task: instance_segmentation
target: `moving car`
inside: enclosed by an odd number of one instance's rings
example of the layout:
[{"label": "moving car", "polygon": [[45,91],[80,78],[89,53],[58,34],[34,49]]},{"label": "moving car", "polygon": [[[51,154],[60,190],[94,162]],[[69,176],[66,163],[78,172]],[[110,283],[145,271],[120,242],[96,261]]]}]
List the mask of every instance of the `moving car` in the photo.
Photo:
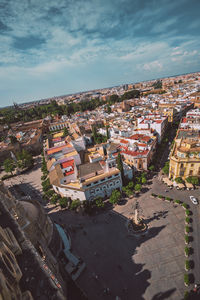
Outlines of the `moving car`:
[{"label": "moving car", "polygon": [[197,205],[198,204],[198,200],[193,196],[191,196],[189,197],[193,204]]}]

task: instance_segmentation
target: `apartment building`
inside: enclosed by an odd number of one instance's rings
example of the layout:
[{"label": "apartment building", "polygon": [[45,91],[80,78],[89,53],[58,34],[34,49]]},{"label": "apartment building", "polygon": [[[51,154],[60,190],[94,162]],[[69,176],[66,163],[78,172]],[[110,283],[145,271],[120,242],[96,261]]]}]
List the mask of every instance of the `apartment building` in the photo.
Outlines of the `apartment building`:
[{"label": "apartment building", "polygon": [[82,201],[87,200],[92,200],[98,197],[102,197],[102,198],[110,196],[113,190],[117,189],[121,190],[122,186],[122,183],[120,171],[115,167],[115,162],[109,159],[105,161],[99,161],[91,163],[81,164],[83,165],[76,166],[73,160],[72,160],[64,165],[62,164],[57,164],[53,170],[49,174],[50,182],[52,185],[54,190],[62,196],[69,197],[74,200],[78,198]]},{"label": "apartment building", "polygon": [[156,149],[157,142],[157,138],[154,136],[148,136],[144,134],[138,134],[138,133],[126,139],[122,139],[120,142],[121,148],[121,153],[124,158],[124,162],[133,168],[135,171],[140,170],[147,170],[150,163],[151,162]]},{"label": "apartment building", "polygon": [[156,131],[158,139],[158,143],[160,143],[164,135],[168,125],[168,120],[166,116],[162,116],[158,114],[147,114],[149,115],[142,116],[137,119],[137,128],[140,129],[151,129]]}]

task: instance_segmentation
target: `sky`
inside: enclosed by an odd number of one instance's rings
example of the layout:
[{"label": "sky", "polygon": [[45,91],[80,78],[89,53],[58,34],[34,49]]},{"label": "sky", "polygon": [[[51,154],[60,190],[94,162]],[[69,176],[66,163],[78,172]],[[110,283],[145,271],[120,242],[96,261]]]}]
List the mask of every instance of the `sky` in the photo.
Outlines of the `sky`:
[{"label": "sky", "polygon": [[179,74],[200,71],[200,0],[194,0],[58,0],[0,0],[0,106],[12,105],[13,101],[19,103],[99,88],[109,87],[126,83],[131,83]]}]

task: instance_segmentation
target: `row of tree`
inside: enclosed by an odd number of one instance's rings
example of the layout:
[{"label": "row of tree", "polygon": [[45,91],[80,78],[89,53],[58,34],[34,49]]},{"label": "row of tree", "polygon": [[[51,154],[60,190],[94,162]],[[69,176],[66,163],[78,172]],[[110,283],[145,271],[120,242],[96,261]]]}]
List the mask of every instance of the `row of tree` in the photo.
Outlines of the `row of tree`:
[{"label": "row of tree", "polygon": [[112,105],[117,102],[120,102],[126,99],[134,98],[138,98],[140,95],[140,91],[136,90],[132,90],[124,93],[120,98],[118,95],[112,95],[105,101],[98,98],[87,100],[81,101],[78,103],[73,102],[65,105],[58,105],[54,99],[50,104],[41,105],[41,104],[32,108],[26,109],[15,109],[14,107],[4,108],[0,110],[0,124],[11,124],[15,122],[21,121],[26,122],[40,119],[44,118],[48,115],[67,115],[69,116],[77,112],[83,112],[87,110],[91,111],[104,104]]}]

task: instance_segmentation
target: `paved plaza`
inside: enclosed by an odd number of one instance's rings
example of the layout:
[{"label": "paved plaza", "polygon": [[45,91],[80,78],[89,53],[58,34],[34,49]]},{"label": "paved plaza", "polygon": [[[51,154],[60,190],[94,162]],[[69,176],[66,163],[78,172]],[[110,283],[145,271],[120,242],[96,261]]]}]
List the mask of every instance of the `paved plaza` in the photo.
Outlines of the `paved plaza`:
[{"label": "paved plaza", "polygon": [[[150,198],[150,192],[139,198],[141,211],[149,226],[149,230],[146,236],[135,237],[129,235],[126,227],[127,219],[132,215],[133,207],[135,200],[133,199],[123,206],[116,206],[115,210],[102,213],[92,217],[78,215],[67,211],[50,213],[52,218],[62,223],[69,230],[72,240],[72,250],[83,259],[86,264],[87,268],[77,281],[78,285],[85,291],[89,299],[115,299],[117,295],[121,300],[146,299],[144,300],[165,299],[181,299],[184,292],[184,285],[183,281],[185,256],[184,255],[184,220],[185,216],[183,208],[164,201]],[[105,289],[109,289],[107,293]]]},{"label": "paved plaza", "polygon": [[[152,184],[148,185],[146,191],[138,197],[140,215],[144,217],[149,227],[148,234],[137,237],[129,235],[126,226],[128,219],[133,216],[136,198],[129,199],[125,205],[118,205],[113,209],[108,210],[93,216],[81,215],[77,213],[65,210],[61,210],[50,205],[45,208],[52,219],[61,224],[68,230],[72,241],[72,250],[74,254],[81,257],[86,264],[86,268],[77,281],[77,283],[87,296],[89,300],[111,299],[115,300],[117,295],[122,300],[135,300],[182,299],[185,290],[183,278],[185,272],[184,267],[185,260],[184,251],[184,224],[185,214],[182,207],[168,202],[152,198],[151,193],[153,192],[170,196],[176,199],[187,201],[191,192],[187,191],[179,191],[173,190],[165,192],[167,187],[154,178]],[[20,189],[26,194],[37,200],[41,201],[41,181],[40,158],[38,158],[38,162],[35,166],[29,173],[18,176],[5,181],[7,186],[19,185]],[[191,191],[194,195],[198,194],[199,190]],[[195,212],[192,206],[195,218],[195,213],[199,214],[199,207]]]}]

